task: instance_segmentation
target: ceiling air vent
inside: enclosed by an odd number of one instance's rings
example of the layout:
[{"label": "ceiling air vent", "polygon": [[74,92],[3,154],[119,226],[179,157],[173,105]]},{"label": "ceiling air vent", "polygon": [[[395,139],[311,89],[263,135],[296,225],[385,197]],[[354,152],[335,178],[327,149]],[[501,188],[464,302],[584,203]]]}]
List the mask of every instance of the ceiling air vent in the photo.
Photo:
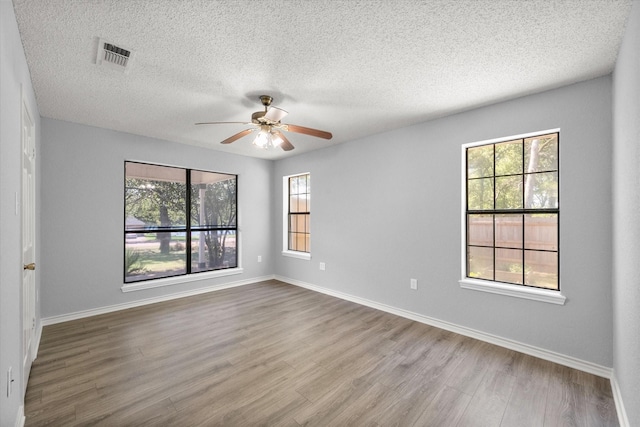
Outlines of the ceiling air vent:
[{"label": "ceiling air vent", "polygon": [[122,47],[99,38],[96,62],[97,65],[102,65],[122,71],[126,73],[130,66],[133,57],[133,53],[130,49]]}]

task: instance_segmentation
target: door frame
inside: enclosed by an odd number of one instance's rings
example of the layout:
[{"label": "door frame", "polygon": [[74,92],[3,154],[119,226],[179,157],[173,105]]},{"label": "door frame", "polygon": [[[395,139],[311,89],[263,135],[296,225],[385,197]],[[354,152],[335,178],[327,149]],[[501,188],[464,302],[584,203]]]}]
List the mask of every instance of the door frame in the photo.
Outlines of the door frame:
[{"label": "door frame", "polygon": [[[22,343],[21,347],[22,367],[22,394],[26,392],[31,366],[36,357],[37,350],[36,335],[36,271],[24,269],[24,265],[36,262],[36,176],[37,170],[35,162],[36,152],[36,141],[35,122],[23,87],[21,87],[21,110],[20,118],[21,122],[20,147],[21,169],[21,210],[20,214],[21,228],[21,259],[23,266],[21,280],[21,299],[22,321],[21,327]],[[30,247],[27,260],[25,256],[25,240],[30,240]],[[30,177],[29,182],[25,182],[25,167],[29,167]],[[29,164],[25,165],[26,156]]]}]

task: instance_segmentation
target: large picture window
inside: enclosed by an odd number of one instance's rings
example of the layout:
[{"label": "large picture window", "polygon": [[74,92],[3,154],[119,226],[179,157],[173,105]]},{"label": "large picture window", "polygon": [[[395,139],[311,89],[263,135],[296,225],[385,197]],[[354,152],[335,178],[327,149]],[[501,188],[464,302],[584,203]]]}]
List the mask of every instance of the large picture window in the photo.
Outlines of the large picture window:
[{"label": "large picture window", "polygon": [[470,144],[465,147],[466,201],[465,217],[466,221],[466,277],[476,279],[554,290],[560,290],[559,277],[559,184],[559,134],[555,132],[485,144]]},{"label": "large picture window", "polygon": [[125,221],[124,244],[124,279],[125,283],[238,267],[237,228],[237,176],[228,174],[132,162],[125,162]]}]

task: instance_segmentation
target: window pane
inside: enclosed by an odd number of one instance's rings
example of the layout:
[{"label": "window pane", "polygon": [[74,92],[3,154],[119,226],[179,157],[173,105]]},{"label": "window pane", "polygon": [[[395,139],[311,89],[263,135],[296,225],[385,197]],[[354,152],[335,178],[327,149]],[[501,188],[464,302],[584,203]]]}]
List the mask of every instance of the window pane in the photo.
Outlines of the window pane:
[{"label": "window pane", "polygon": [[522,144],[522,140],[516,140],[495,144],[495,166],[496,176],[502,175],[521,174],[523,171]]},{"label": "window pane", "polygon": [[302,175],[289,178],[289,212],[310,212],[310,178],[308,174],[306,175]]},{"label": "window pane", "polygon": [[306,252],[308,252],[308,243],[309,235],[307,234],[298,233],[297,235],[296,233],[296,243],[297,251]]},{"label": "window pane", "polygon": [[525,174],[525,208],[558,208],[558,172],[550,172],[546,173]]},{"label": "window pane", "polygon": [[519,284],[523,284],[523,267],[522,262],[523,250],[507,249],[496,249],[496,253],[495,280],[498,281]]},{"label": "window pane", "polygon": [[299,182],[299,176],[297,176],[289,178],[289,193],[292,194],[298,194]]},{"label": "window pane", "polygon": [[191,232],[191,264],[192,272],[204,271],[217,269],[232,268],[237,266],[236,236],[235,231],[229,230],[206,230],[206,231]]},{"label": "window pane", "polygon": [[290,226],[290,231],[300,233],[308,233],[308,220],[309,214],[297,214],[295,215],[291,215]]},{"label": "window pane", "polygon": [[469,245],[482,246],[493,246],[493,237],[494,233],[493,226],[493,215],[477,215],[468,215],[468,229],[467,242]]},{"label": "window pane", "polygon": [[489,210],[493,209],[494,200],[493,187],[493,178],[483,178],[479,179],[468,180],[468,188],[467,201],[469,210]]},{"label": "window pane", "polygon": [[304,252],[309,252],[310,234],[306,233],[289,233],[289,250]]},{"label": "window pane", "polygon": [[218,226],[233,227],[236,223],[236,176],[232,175],[200,171],[191,171],[191,211],[192,227],[203,226]]},{"label": "window pane", "polygon": [[494,160],[493,158],[494,154],[493,145],[487,145],[470,148],[467,149],[467,177],[469,178],[492,177],[494,169],[493,166]]},{"label": "window pane", "polygon": [[526,275],[525,284],[532,286],[541,287],[556,290],[558,289],[558,253],[556,252],[525,251],[525,261]]},{"label": "window pane", "polygon": [[525,172],[533,172],[558,171],[558,134],[554,134],[544,135],[525,139],[525,155],[524,159],[525,165]]},{"label": "window pane", "polygon": [[519,249],[523,249],[523,219],[522,215],[496,215],[495,220],[495,243],[496,247],[510,248]]},{"label": "window pane", "polygon": [[302,175],[297,178],[297,183],[298,187],[296,191],[296,193],[301,194],[308,193],[307,184],[307,175]]},{"label": "window pane", "polygon": [[496,209],[521,209],[523,200],[522,179],[522,175],[517,175],[519,176],[496,177],[496,198],[495,205]]},{"label": "window pane", "polygon": [[184,228],[186,221],[186,171],[183,169],[145,164],[126,162],[125,201],[126,216],[128,220],[126,224],[127,230],[133,230],[145,227],[157,227],[167,229],[178,227]]},{"label": "window pane", "polygon": [[489,248],[469,246],[467,249],[467,273],[468,277],[491,280],[493,280],[493,248]]},{"label": "window pane", "polygon": [[292,195],[290,198],[290,212],[294,213],[299,212],[309,212],[310,208],[309,207],[309,195],[305,194],[299,195]]},{"label": "window pane", "polygon": [[558,214],[534,214],[532,215],[525,215],[525,249],[536,249],[554,251],[558,250]]},{"label": "window pane", "polygon": [[288,249],[303,252],[309,252],[309,242],[310,238],[309,232],[310,218],[310,214],[291,214],[289,217],[289,245]]},{"label": "window pane", "polygon": [[185,232],[159,232],[138,234],[132,239],[128,234],[125,245],[125,282],[133,282],[141,280],[186,274]]}]

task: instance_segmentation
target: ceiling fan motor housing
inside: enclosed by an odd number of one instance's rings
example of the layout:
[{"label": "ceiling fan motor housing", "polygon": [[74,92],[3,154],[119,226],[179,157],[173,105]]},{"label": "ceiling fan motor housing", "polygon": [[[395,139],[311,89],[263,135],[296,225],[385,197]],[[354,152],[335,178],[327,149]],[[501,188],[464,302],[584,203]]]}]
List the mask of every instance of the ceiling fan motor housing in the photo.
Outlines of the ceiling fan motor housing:
[{"label": "ceiling fan motor housing", "polygon": [[254,112],[252,115],[252,122],[256,124],[260,124],[260,122],[258,119],[263,117],[266,113],[266,111],[257,111],[259,112]]}]

